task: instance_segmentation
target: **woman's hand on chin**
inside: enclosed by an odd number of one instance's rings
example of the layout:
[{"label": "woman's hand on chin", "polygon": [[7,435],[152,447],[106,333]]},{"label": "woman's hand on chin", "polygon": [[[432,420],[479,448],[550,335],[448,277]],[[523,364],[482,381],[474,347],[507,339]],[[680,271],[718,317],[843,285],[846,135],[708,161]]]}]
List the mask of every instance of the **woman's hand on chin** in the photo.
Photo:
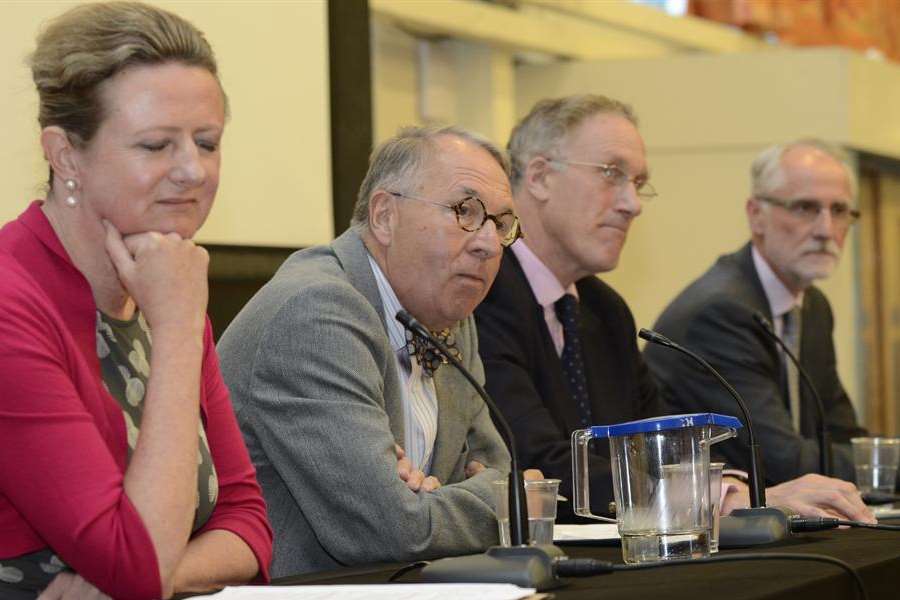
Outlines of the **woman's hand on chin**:
[{"label": "woman's hand on chin", "polygon": [[208,297],[207,275],[209,259],[207,251],[175,233],[144,232],[123,236],[111,223],[104,221],[106,232],[105,244],[108,253],[123,285],[140,309],[155,335],[160,331],[170,328],[181,333],[203,331]]},{"label": "woman's hand on chin", "polygon": [[62,572],[57,575],[46,589],[38,596],[38,600],[111,600],[110,597],[103,593],[76,573],[66,572]]}]

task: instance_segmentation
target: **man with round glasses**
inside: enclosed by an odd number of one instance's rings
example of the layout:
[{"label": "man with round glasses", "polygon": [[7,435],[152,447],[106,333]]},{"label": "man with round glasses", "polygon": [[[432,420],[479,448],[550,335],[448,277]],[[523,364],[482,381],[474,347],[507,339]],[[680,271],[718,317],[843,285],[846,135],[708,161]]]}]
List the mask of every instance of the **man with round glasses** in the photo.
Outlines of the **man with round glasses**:
[{"label": "man with round glasses", "polygon": [[[680,294],[663,313],[655,326],[660,332],[700,353],[735,386],[749,405],[763,452],[767,483],[779,483],[819,469],[818,418],[810,391],[803,387],[797,369],[772,342],[752,316],[758,311],[773,323],[776,332],[794,349],[823,401],[832,445],[833,475],[849,481],[855,480],[850,438],[866,434],[857,424],[855,414],[837,373],[833,339],[833,317],[828,300],[812,282],[828,277],[837,265],[850,227],[860,214],[855,207],[856,183],[854,172],[837,150],[818,140],[801,140],[763,150],[751,167],[752,194],[745,204],[752,238],[740,251],[724,256]],[[668,403],[686,412],[702,409],[723,412],[733,407],[732,399],[695,375],[696,369],[677,353],[656,346],[646,348],[645,355]],[[739,436],[739,443],[722,444],[720,451],[735,465],[746,467],[749,454],[747,437]]]},{"label": "man with round glasses", "polygon": [[387,193],[395,197],[419,201],[448,209],[454,213],[459,227],[466,232],[477,232],[490,220],[494,225],[503,247],[511,245],[520,235],[518,219],[512,210],[507,210],[496,216],[488,213],[483,201],[476,195],[468,195],[459,200],[449,204],[434,202],[392,191]]},{"label": "man with round glasses", "polygon": [[[595,275],[615,269],[630,225],[642,210],[642,203],[656,195],[649,182],[643,141],[637,129],[636,118],[628,105],[600,95],[579,95],[539,101],[513,130],[508,146],[511,160],[513,199],[525,236],[505,250],[497,278],[487,298],[476,310],[480,351],[486,374],[486,387],[514,429],[520,460],[541,469],[545,476],[562,479],[560,494],[572,495],[570,438],[572,431],[593,424],[622,422],[674,412],[661,402],[656,385],[638,348],[634,319],[624,299]],[[804,515],[833,515],[868,521],[873,519],[852,483],[811,475],[766,489],[770,503],[789,507]],[[593,444],[590,477],[592,513],[607,514],[613,497],[608,444]],[[750,505],[746,485],[732,484],[722,503],[723,512]],[[559,520],[574,520],[571,502],[559,504]],[[733,403],[719,412],[734,414]]]},{"label": "man with round glasses", "polygon": [[479,551],[498,542],[492,483],[509,471],[509,456],[483,402],[464,378],[421,339],[410,337],[395,316],[403,308],[455,350],[464,365],[483,381],[472,312],[486,294],[496,274],[503,246],[516,240],[519,224],[513,212],[505,156],[490,143],[459,128],[407,128],[374,151],[355,206],[351,228],[330,244],[294,253],[233,321],[219,343],[222,368],[265,497],[275,533],[273,575],[278,576],[372,562],[403,562]]}]

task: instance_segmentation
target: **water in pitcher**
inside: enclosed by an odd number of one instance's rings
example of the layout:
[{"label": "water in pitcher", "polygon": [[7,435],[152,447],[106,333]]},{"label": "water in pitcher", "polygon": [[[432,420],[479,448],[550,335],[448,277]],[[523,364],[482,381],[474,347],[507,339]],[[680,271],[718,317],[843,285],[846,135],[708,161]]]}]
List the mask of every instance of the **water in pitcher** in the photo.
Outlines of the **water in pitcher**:
[{"label": "water in pitcher", "polygon": [[624,562],[631,564],[670,560],[697,558],[709,556],[709,529],[696,529],[698,530],[675,533],[662,533],[658,531],[649,530],[642,532],[632,532],[622,535],[622,548]]}]

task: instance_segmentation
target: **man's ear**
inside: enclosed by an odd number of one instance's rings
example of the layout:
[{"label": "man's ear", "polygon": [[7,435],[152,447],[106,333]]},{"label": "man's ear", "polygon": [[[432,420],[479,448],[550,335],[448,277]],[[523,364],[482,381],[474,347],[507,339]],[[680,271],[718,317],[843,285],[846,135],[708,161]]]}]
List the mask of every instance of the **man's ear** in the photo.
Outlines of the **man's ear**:
[{"label": "man's ear", "polygon": [[381,246],[388,246],[392,243],[398,218],[397,209],[398,199],[386,191],[378,189],[370,196],[369,207],[369,220],[368,229]]},{"label": "man's ear", "polygon": [[764,235],[765,231],[766,215],[766,211],[761,201],[752,196],[746,200],[745,208],[751,232],[753,236],[758,237]]},{"label": "man's ear", "polygon": [[549,159],[543,156],[534,156],[527,164],[524,169],[522,185],[527,189],[530,195],[540,203],[544,203],[550,199],[550,179],[557,174]]},{"label": "man's ear", "polygon": [[73,179],[78,180],[79,174],[77,155],[77,151],[70,140],[64,129],[58,126],[48,126],[41,131],[40,141],[45,157],[56,175],[63,179]]}]

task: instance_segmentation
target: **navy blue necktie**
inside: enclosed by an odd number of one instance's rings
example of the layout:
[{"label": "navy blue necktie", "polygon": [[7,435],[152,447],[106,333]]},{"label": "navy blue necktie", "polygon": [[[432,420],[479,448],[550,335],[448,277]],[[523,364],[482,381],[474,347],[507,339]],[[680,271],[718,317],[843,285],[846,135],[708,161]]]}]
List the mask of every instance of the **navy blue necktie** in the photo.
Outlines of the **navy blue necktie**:
[{"label": "navy blue necktie", "polygon": [[575,404],[582,428],[592,426],[591,406],[588,392],[583,359],[578,328],[578,301],[572,294],[566,294],[555,303],[555,311],[564,331],[564,347],[560,358],[566,381],[572,398]]}]

